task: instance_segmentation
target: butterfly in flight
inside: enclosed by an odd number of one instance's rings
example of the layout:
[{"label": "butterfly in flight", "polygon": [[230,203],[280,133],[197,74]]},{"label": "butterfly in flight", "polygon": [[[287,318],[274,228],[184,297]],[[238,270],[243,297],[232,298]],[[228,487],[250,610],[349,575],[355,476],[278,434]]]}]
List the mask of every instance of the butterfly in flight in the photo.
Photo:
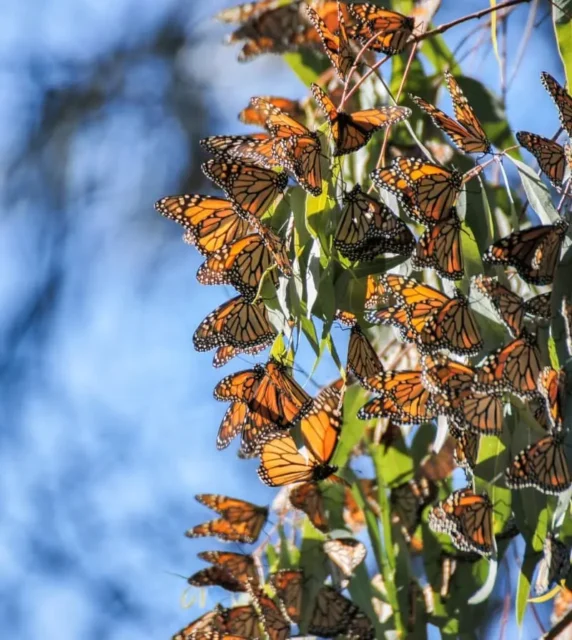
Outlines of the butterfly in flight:
[{"label": "butterfly in flight", "polygon": [[482,126],[457,82],[450,72],[446,70],[445,79],[453,104],[455,119],[448,116],[442,111],[419,97],[412,96],[413,101],[430,116],[434,125],[446,133],[460,150],[469,153],[479,153],[486,154],[491,153],[491,144]]},{"label": "butterfly in flight", "polygon": [[339,156],[351,153],[360,149],[367,144],[375,132],[405,119],[411,115],[411,110],[405,107],[395,106],[388,106],[358,111],[350,114],[344,111],[338,110],[327,94],[316,84],[312,84],[311,89],[315,100],[328,121],[334,142],[334,156]]},{"label": "butterfly in flight", "polygon": [[324,542],[323,546],[324,552],[341,573],[342,577],[340,583],[341,589],[346,588],[353,573],[355,568],[362,563],[367,554],[367,549],[363,543],[353,538],[335,538]]},{"label": "butterfly in flight", "polygon": [[197,501],[218,513],[222,517],[196,526],[188,530],[185,535],[192,538],[197,537],[214,536],[224,541],[247,543],[251,544],[256,542],[268,517],[268,508],[260,506],[238,499],[215,494],[199,494],[195,496]]},{"label": "butterfly in flight", "polygon": [[483,255],[483,262],[490,264],[497,264],[514,267],[521,278],[529,284],[542,285],[551,284],[560,258],[560,252],[569,224],[565,219],[559,219],[556,223],[549,225],[540,225],[521,231],[516,231],[494,243]]}]

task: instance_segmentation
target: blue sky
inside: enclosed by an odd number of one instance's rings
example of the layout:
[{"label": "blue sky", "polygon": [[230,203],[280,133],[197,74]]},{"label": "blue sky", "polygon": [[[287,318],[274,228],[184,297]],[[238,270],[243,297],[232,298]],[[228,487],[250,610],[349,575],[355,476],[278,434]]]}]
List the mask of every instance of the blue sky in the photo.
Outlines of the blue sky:
[{"label": "blue sky", "polygon": [[[277,57],[267,57],[244,66],[236,62],[237,50],[220,44],[226,29],[209,21],[209,14],[231,2],[192,3],[179,0],[51,0],[23,2],[4,0],[0,33],[0,201],[0,272],[1,385],[0,472],[0,630],[5,637],[28,638],[41,629],[45,637],[66,640],[165,638],[201,611],[182,611],[178,601],[185,583],[168,572],[188,575],[200,567],[196,552],[220,547],[217,542],[187,540],[183,531],[210,515],[192,500],[195,492],[221,492],[268,504],[276,494],[254,478],[255,463],[236,460],[233,449],[218,453],[213,442],[226,406],[211,399],[211,391],[220,377],[245,365],[244,361],[217,371],[210,366],[212,355],[193,352],[191,336],[200,319],[230,295],[229,289],[200,287],[193,278],[200,258],[180,240],[181,229],[153,212],[154,200],[178,190],[184,172],[197,170],[198,139],[183,137],[180,115],[166,107],[165,96],[175,81],[179,90],[207,92],[211,133],[243,131],[235,116],[252,95],[272,93],[301,98],[306,92]],[[100,79],[104,100],[87,94],[95,107],[77,121],[64,120],[47,140],[38,136],[41,117],[67,109],[66,88],[89,87],[93,67],[112,52],[127,56],[171,18],[183,26],[189,40],[171,69],[157,56],[141,55],[128,64],[129,74],[114,81],[113,64]],[[548,39],[551,24],[546,20],[534,33],[507,101],[513,129],[526,128],[551,136],[558,126],[555,110],[538,79],[542,69],[563,80],[561,68]],[[498,86],[496,62],[491,50],[484,60],[476,56],[465,61],[464,72]],[[509,27],[509,50],[514,61],[527,12],[519,9]],[[460,16],[459,3],[445,0],[438,23]],[[484,0],[462,2],[466,13],[488,5]],[[50,319],[39,331],[31,321],[41,311]],[[28,308],[37,291],[44,292],[41,309]],[[464,36],[462,28],[447,37],[452,47]],[[211,604],[228,595],[213,591],[206,603]],[[531,622],[522,638],[539,635]],[[16,334],[12,329],[16,317],[23,319]]]}]

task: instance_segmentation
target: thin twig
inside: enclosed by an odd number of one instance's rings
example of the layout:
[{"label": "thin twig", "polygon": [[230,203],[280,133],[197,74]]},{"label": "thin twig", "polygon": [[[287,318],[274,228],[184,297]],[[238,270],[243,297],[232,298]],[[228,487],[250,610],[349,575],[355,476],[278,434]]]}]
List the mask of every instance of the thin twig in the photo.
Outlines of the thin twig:
[{"label": "thin twig", "polygon": [[507,2],[480,10],[439,26],[432,30],[418,36],[413,39],[414,42],[419,42],[426,39],[443,33],[454,27],[467,21],[480,18],[493,12],[508,8],[516,5],[530,2],[532,0],[508,0]]},{"label": "thin twig", "polygon": [[524,56],[527,46],[532,34],[532,30],[536,27],[535,22],[538,9],[538,0],[533,0],[529,13],[523,36],[520,43],[510,78],[507,84],[509,89],[516,77]]},{"label": "thin twig", "polygon": [[570,609],[566,615],[549,631],[543,636],[542,635],[543,640],[555,640],[561,633],[565,629],[572,624],[572,609]]}]

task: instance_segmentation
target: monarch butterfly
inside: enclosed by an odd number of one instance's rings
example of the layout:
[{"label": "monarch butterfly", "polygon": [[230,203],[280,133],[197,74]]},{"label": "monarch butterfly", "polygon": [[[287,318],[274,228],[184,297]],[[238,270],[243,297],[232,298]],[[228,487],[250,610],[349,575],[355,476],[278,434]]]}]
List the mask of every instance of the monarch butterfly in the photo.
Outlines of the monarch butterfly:
[{"label": "monarch butterfly", "polygon": [[366,282],[366,289],[364,307],[366,310],[375,309],[380,303],[388,297],[388,293],[383,285],[375,275],[368,275]]},{"label": "monarch butterfly", "polygon": [[371,175],[374,182],[378,187],[389,191],[395,194],[402,204],[410,217],[422,224],[432,225],[449,216],[462,187],[464,177],[455,169],[449,171],[438,165],[415,158],[397,157],[389,167],[374,170]]},{"label": "monarch butterfly", "polygon": [[448,478],[454,469],[455,465],[453,456],[454,454],[455,443],[454,439],[449,437],[445,441],[438,452],[432,451],[420,461],[420,476],[434,482]]},{"label": "monarch butterfly", "polygon": [[266,117],[265,124],[273,139],[273,156],[276,163],[290,172],[303,188],[313,195],[320,195],[322,191],[322,181],[320,159],[321,145],[317,134],[309,130],[303,125],[270,103],[256,97],[251,99],[251,105]]},{"label": "monarch butterfly", "polygon": [[434,269],[443,279],[456,280],[463,278],[464,274],[463,258],[460,239],[461,223],[456,213],[457,208],[453,207],[451,213],[443,220],[438,222],[432,227],[426,230],[423,235],[419,238],[415,252],[412,257],[412,264],[414,268],[427,268]]},{"label": "monarch butterfly", "polygon": [[420,332],[417,345],[420,353],[430,353],[440,349],[447,349],[454,353],[461,355],[474,355],[479,352],[483,345],[483,341],[476,321],[469,307],[467,298],[459,291],[455,290],[454,298],[450,300],[426,319]]},{"label": "monarch butterfly", "polygon": [[357,323],[357,318],[355,314],[349,311],[337,310],[334,319],[338,321],[346,327],[354,327]]},{"label": "monarch butterfly", "polygon": [[335,144],[334,156],[339,156],[351,153],[365,146],[375,132],[403,120],[411,115],[411,110],[405,107],[395,106],[388,106],[360,111],[349,114],[343,111],[339,111],[325,92],[317,84],[312,84],[311,89],[315,100],[328,121]]},{"label": "monarch butterfly", "polygon": [[572,483],[565,452],[564,435],[561,431],[553,434],[546,436],[534,444],[530,445],[516,456],[511,465],[506,471],[506,483],[509,488],[518,489],[528,487],[533,487],[545,494],[556,495],[568,489]]},{"label": "monarch butterfly", "polygon": [[[334,637],[340,634],[350,637],[358,637],[365,640],[374,640],[375,634],[370,622],[362,611],[348,599],[329,586],[323,586],[318,593],[308,628],[308,633],[322,637]],[[352,629],[359,628],[359,635],[353,635]]]},{"label": "monarch butterfly", "polygon": [[[350,538],[338,538],[336,539],[328,540],[324,542],[323,547],[325,553],[332,562],[340,569],[343,576],[346,579],[351,577],[355,568],[364,560],[367,554],[367,550],[364,544],[357,540]],[[343,581],[341,585],[347,585],[347,581]]]},{"label": "monarch butterfly", "polygon": [[338,32],[332,33],[317,12],[309,6],[306,7],[307,14],[322,41],[326,53],[340,79],[345,81],[354,62],[354,58],[349,44],[344,21],[341,12],[341,6],[338,0]]},{"label": "monarch butterfly", "polygon": [[193,336],[193,343],[196,351],[206,351],[214,348],[228,345],[241,352],[248,353],[260,350],[261,345],[269,345],[276,336],[276,332],[269,321],[266,309],[261,299],[249,304],[242,296],[237,296],[224,303],[212,312],[200,323]]},{"label": "monarch butterfly", "polygon": [[522,279],[529,284],[544,285],[552,283],[556,267],[559,260],[561,247],[569,225],[566,220],[562,219],[551,225],[543,225],[532,227],[523,231],[514,232],[494,243],[483,256],[483,261],[490,264],[500,264],[514,267]]},{"label": "monarch butterfly", "polygon": [[364,386],[374,392],[380,394],[380,397],[372,399],[358,411],[358,418],[366,420],[376,417],[388,417],[398,424],[418,424],[432,419],[437,416],[434,410],[430,392],[425,388],[421,371],[386,371],[364,381]]},{"label": "monarch butterfly", "polygon": [[492,515],[492,503],[486,494],[481,495],[475,494],[469,487],[454,492],[445,500],[432,509],[428,519],[429,527],[435,532],[448,534],[451,538],[454,545],[462,551],[478,553],[486,557],[492,556],[494,548],[493,526]]},{"label": "monarch butterfly", "polygon": [[366,261],[373,260],[377,255],[387,252],[402,255],[409,255],[414,247],[414,237],[407,227],[387,206],[364,193],[358,183],[352,190],[344,193],[343,200],[344,205],[334,238],[334,244],[342,254],[349,259]]},{"label": "monarch butterfly", "polygon": [[366,379],[374,376],[384,370],[383,366],[376,352],[358,324],[356,323],[351,330],[348,349],[347,364],[347,370],[355,375],[360,382]]},{"label": "monarch butterfly", "polygon": [[305,482],[295,486],[289,494],[289,499],[292,506],[297,509],[305,513],[314,527],[320,531],[324,532],[328,532],[328,522],[323,497],[318,484],[315,482]]},{"label": "monarch butterfly", "polygon": [[379,34],[377,38],[369,45],[369,49],[390,55],[401,52],[405,47],[413,31],[415,24],[414,19],[394,11],[384,9],[369,3],[362,3],[358,4],[349,4],[348,8],[357,21],[357,26],[350,30],[350,35],[365,45],[374,35]]},{"label": "monarch butterfly", "polygon": [[249,225],[247,220],[240,216],[232,202],[211,196],[193,195],[182,195],[165,197],[155,203],[155,208],[164,216],[181,224],[188,232],[188,239],[204,256],[214,252],[242,237],[248,232]]},{"label": "monarch butterfly", "polygon": [[260,506],[238,499],[215,494],[199,494],[195,496],[197,501],[218,513],[221,518],[198,525],[186,531],[185,535],[191,538],[195,537],[214,536],[224,541],[248,543],[255,543],[268,517],[268,508]]},{"label": "monarch butterfly", "polygon": [[210,255],[197,272],[197,281],[203,285],[228,284],[234,286],[246,302],[252,302],[256,296],[261,281],[264,274],[269,271],[272,284],[276,287],[278,283],[277,271],[271,269],[274,263],[273,258],[264,241],[256,232],[240,239],[216,252]]},{"label": "monarch butterfly", "polygon": [[274,589],[281,604],[283,612],[292,623],[296,624],[300,623],[302,606],[302,588],[304,579],[303,572],[299,570],[285,569],[269,575],[269,582]]},{"label": "monarch butterfly", "polygon": [[248,135],[227,135],[211,136],[201,139],[199,142],[204,149],[222,160],[228,160],[228,158],[234,158],[240,160],[246,160],[266,169],[271,169],[277,165],[273,155],[273,151],[274,141],[270,136],[264,133],[256,133]]},{"label": "monarch butterfly", "polygon": [[544,294],[540,294],[534,297],[524,301],[524,309],[526,314],[529,315],[540,318],[549,319],[552,317],[551,300],[552,291]]},{"label": "monarch butterfly", "polygon": [[247,592],[246,583],[234,577],[229,571],[222,567],[216,566],[211,566],[196,572],[187,579],[189,585],[198,587],[217,586],[234,593],[243,592]]},{"label": "monarch butterfly", "polygon": [[[261,637],[260,625],[262,621],[260,615],[253,604],[232,607],[226,610],[226,618],[223,630],[225,633],[230,634],[230,638],[223,634],[220,640],[226,640],[242,638],[257,638]],[[211,640],[208,637],[204,640]],[[213,640],[217,640],[215,635]]]},{"label": "monarch butterfly", "polygon": [[552,98],[555,103],[559,113],[560,122],[568,135],[572,137],[572,97],[566,91],[551,75],[546,72],[541,72],[541,82]]},{"label": "monarch butterfly", "polygon": [[219,186],[245,216],[260,217],[286,188],[288,179],[286,173],[277,173],[271,170],[259,167],[255,165],[238,162],[227,162],[220,160],[209,160],[201,166],[205,176]]},{"label": "monarch butterfly", "polygon": [[421,514],[424,508],[436,498],[437,492],[437,486],[426,478],[422,477],[417,480],[412,479],[391,489],[390,496],[390,506],[396,521],[401,524],[401,528],[406,542],[410,542],[411,538],[421,521]]},{"label": "monarch butterfly", "polygon": [[554,583],[560,583],[561,580],[565,580],[570,567],[570,548],[557,539],[553,533],[548,532],[544,541],[543,548],[543,556],[538,565],[537,576],[535,582],[535,593],[538,595],[547,591],[550,585]]},{"label": "monarch butterfly", "polygon": [[[284,113],[295,118],[303,118],[304,112],[299,102],[288,98],[273,96],[262,96],[261,99],[266,103],[270,103],[279,109]],[[255,105],[250,104],[239,113],[239,120],[245,124],[263,127],[266,127],[266,115],[265,110]]]},{"label": "monarch butterfly", "polygon": [[249,584],[249,590],[255,606],[260,611],[260,621],[265,632],[271,640],[286,640],[291,638],[291,632],[290,623],[282,613],[277,604],[260,589],[253,590]]},{"label": "monarch butterfly", "polygon": [[204,614],[182,629],[172,637],[172,640],[194,640],[195,638],[202,639],[221,637],[214,634],[218,632],[223,631],[225,622],[225,611],[219,604],[214,609]]},{"label": "monarch butterfly", "polygon": [[229,375],[217,384],[214,391],[215,400],[232,401],[242,403],[247,406],[233,408],[232,417],[227,410],[219,431],[219,440],[228,444],[228,437],[223,437],[224,433],[234,437],[237,424],[241,414],[245,415],[242,425],[242,451],[247,454],[253,454],[265,433],[287,428],[296,420],[305,415],[312,408],[312,399],[287,372],[287,368],[271,358],[265,366],[255,365],[253,369],[245,370]]},{"label": "monarch butterfly", "polygon": [[538,389],[546,405],[546,413],[554,432],[562,430],[563,424],[563,419],[565,379],[566,377],[564,370],[557,371],[551,367],[544,367],[540,373],[538,380]]},{"label": "monarch butterfly", "polygon": [[560,145],[552,140],[526,131],[520,131],[516,133],[516,137],[520,145],[525,148],[535,156],[541,170],[549,179],[552,184],[556,187],[562,186],[565,171],[566,163],[564,148]]},{"label": "monarch butterfly", "polygon": [[258,475],[264,483],[270,486],[280,486],[292,483],[324,480],[337,471],[337,467],[329,464],[335,450],[341,429],[342,415],[343,387],[336,383],[321,392],[314,400],[312,408],[301,420],[300,429],[303,443],[307,451],[307,456],[300,452],[293,437],[287,433],[271,435],[261,444],[260,457],[261,463],[258,469]]},{"label": "monarch butterfly", "polygon": [[254,557],[250,555],[223,551],[205,551],[198,554],[199,558],[214,565],[214,567],[222,569],[229,573],[234,579],[244,584],[250,583],[252,585],[257,586],[259,582],[259,575],[256,562]]},{"label": "monarch butterfly", "polygon": [[522,398],[532,398],[538,395],[537,382],[541,370],[540,353],[535,336],[529,333],[524,329],[520,337],[490,354],[485,358],[476,371],[474,388],[478,391],[491,392],[509,391]]},{"label": "monarch butterfly", "polygon": [[480,393],[472,390],[475,373],[473,368],[449,359],[444,356],[424,358],[423,379],[428,390],[433,394],[433,401],[436,411],[449,416],[453,423],[463,430],[467,428],[476,433],[489,434],[497,434],[502,430],[503,418],[501,397],[493,393]]},{"label": "monarch butterfly", "polygon": [[435,126],[445,132],[459,149],[467,153],[480,153],[487,154],[491,152],[491,144],[486,135],[481,124],[474,113],[459,85],[450,72],[446,70],[445,78],[452,101],[456,120],[448,116],[442,111],[419,97],[411,96],[413,101],[430,116],[432,121]]}]

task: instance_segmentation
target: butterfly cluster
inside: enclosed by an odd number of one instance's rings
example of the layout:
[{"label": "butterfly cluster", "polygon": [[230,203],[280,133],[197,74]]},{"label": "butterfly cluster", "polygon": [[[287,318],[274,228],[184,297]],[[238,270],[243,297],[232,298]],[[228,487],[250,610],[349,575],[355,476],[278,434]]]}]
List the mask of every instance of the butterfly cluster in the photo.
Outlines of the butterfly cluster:
[{"label": "butterfly cluster", "polygon": [[[457,562],[495,557],[498,540],[519,532],[512,527],[498,531],[493,498],[477,487],[480,445],[487,436],[507,439],[506,413],[513,404],[525,404],[541,436],[516,454],[498,484],[516,490],[531,487],[547,495],[560,495],[572,486],[564,439],[565,373],[553,367],[540,345],[538,327],[553,317],[551,291],[539,293],[531,287],[552,285],[568,229],[567,219],[515,231],[493,243],[481,256],[488,272],[468,278],[461,238],[469,229],[459,202],[468,182],[485,170],[479,163],[465,173],[422,156],[396,155],[384,167],[380,161],[369,177],[335,193],[337,213],[327,228],[331,241],[319,269],[354,273],[355,266],[374,265],[362,284],[366,295],[327,317],[325,324],[337,320],[349,333],[347,357],[340,378],[311,397],[294,376],[292,326],[300,332],[301,318],[286,318],[279,328],[273,319],[278,291],[307,287],[298,267],[304,248],[296,242],[294,196],[303,196],[310,205],[330,199],[345,158],[365,148],[380,129],[388,133],[412,116],[412,109],[398,104],[348,109],[351,79],[368,55],[401,53],[414,41],[414,19],[367,3],[258,0],[218,13],[219,20],[238,25],[228,41],[243,43],[239,60],[248,60],[262,53],[286,53],[306,47],[323,51],[333,70],[331,85],[311,83],[311,98],[303,103],[276,96],[253,97],[238,118],[263,130],[252,134],[210,136],[200,143],[213,157],[202,166],[204,174],[224,195],[185,194],[166,197],[156,203],[157,211],[185,227],[185,240],[205,258],[196,275],[202,285],[230,285],[238,294],[207,315],[192,336],[197,351],[216,350],[212,366],[221,367],[240,354],[254,356],[273,345],[266,360],[224,377],[214,388],[214,399],[227,404],[215,443],[220,451],[239,439],[239,458],[259,458],[258,478],[269,487],[280,487],[286,501],[274,510],[282,523],[286,513],[302,513],[322,536],[320,553],[330,566],[317,588],[311,588],[299,561],[264,576],[254,554],[211,551],[198,555],[212,565],[188,578],[191,586],[217,586],[249,596],[248,604],[212,610],[177,633],[176,640],[269,637],[273,640],[291,637],[293,624],[321,637],[375,638],[375,628],[365,612],[343,594],[366,555],[365,545],[354,537],[372,517],[382,519],[385,500],[394,526],[412,554],[423,550],[419,527],[425,522],[435,534],[446,534],[459,554],[443,554],[441,595],[444,599]],[[410,474],[381,487],[377,478],[357,478],[351,466],[352,456],[372,455],[363,441],[390,449],[407,448],[404,437],[410,427],[439,422],[449,432],[440,453],[433,452]],[[420,97],[411,96],[412,103],[465,154],[499,156],[454,76],[448,71],[443,76],[453,103],[454,118]],[[188,530],[188,537],[214,536],[229,543],[256,544],[270,509],[225,496],[206,494],[196,497],[221,517]],[[535,154],[542,170],[558,188],[565,182],[564,163],[572,154],[552,141],[520,131],[518,141]],[[365,421],[362,440],[338,462],[348,408],[347,395],[357,392],[371,397],[351,415]],[[543,81],[558,106],[563,127],[570,134],[572,127],[572,99],[552,77],[543,73]],[[487,305],[510,334],[506,343],[493,351],[477,302]],[[396,329],[393,365],[373,337],[379,324]],[[456,465],[464,469],[469,485],[451,493],[449,478]],[[505,271],[491,275],[494,265],[513,268],[523,284],[516,294]],[[388,253],[401,261],[398,272],[379,267]],[[368,435],[372,424],[382,425],[380,437]],[[343,523],[348,535],[331,535]],[[404,272],[403,264],[424,276]],[[410,367],[393,368],[408,359]]]}]

